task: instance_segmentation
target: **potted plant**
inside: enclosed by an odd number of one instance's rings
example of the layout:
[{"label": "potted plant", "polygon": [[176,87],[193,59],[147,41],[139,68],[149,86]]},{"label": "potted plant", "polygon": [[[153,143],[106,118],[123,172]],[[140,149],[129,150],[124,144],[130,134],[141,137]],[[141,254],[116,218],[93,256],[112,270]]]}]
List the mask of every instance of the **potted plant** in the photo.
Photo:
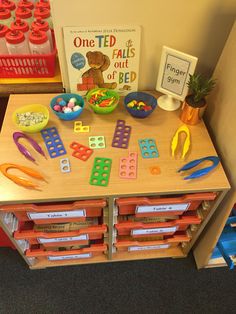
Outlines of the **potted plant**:
[{"label": "potted plant", "polygon": [[206,101],[205,97],[210,93],[215,86],[217,80],[210,78],[209,80],[200,74],[194,74],[190,76],[189,81],[186,83],[189,89],[189,93],[186,97],[182,107],[182,112],[181,110],[180,118],[183,122],[187,124],[194,125],[200,122],[206,107]]}]

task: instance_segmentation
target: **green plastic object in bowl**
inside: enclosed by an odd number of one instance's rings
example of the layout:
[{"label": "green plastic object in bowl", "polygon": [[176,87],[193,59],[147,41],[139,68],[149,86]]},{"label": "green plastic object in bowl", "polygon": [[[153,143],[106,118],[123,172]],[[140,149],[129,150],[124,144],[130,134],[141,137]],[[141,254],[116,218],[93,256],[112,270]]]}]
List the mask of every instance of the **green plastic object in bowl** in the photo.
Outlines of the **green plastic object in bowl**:
[{"label": "green plastic object in bowl", "polygon": [[[51,109],[55,115],[57,115],[59,119],[68,121],[73,120],[79,117],[81,114],[84,108],[84,101],[82,97],[80,95],[71,93],[66,93],[58,95],[51,100],[50,105]],[[69,113],[64,113],[55,111],[53,108],[59,98],[62,98],[67,104],[71,98],[76,98],[76,105],[78,105],[82,108],[77,111],[73,111]]]},{"label": "green plastic object in bowl", "polygon": [[[110,89],[104,88],[97,88],[88,92],[86,96],[86,99],[93,111],[98,114],[108,114],[114,111],[114,110],[117,106],[118,105],[120,96],[119,95],[116,91]],[[105,103],[106,99],[110,99],[111,103],[110,105],[102,107],[98,105],[102,103],[103,99]]]}]

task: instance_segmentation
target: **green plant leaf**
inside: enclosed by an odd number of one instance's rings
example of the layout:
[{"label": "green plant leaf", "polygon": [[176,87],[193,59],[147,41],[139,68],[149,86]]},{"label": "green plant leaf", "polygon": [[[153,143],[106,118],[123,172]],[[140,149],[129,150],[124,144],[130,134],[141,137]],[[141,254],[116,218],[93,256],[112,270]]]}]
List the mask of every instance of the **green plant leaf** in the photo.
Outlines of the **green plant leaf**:
[{"label": "green plant leaf", "polygon": [[196,104],[203,100],[212,90],[215,87],[216,83],[216,79],[209,78],[209,79],[206,78],[200,74],[195,74],[191,75],[190,73],[189,77],[189,81],[187,83],[190,93],[193,97],[193,99]]}]

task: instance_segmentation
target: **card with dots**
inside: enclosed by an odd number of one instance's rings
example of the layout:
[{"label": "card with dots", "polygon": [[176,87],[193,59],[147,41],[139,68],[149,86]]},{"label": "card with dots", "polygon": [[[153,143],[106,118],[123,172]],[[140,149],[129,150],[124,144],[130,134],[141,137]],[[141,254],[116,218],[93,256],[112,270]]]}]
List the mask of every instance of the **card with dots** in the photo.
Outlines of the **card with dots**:
[{"label": "card with dots", "polygon": [[47,148],[49,154],[51,158],[53,158],[66,154],[66,151],[58,132],[55,126],[50,128],[44,129],[40,131]]},{"label": "card with dots", "polygon": [[101,186],[107,186],[109,182],[110,170],[111,172],[112,159],[108,158],[104,158],[96,157],[94,160],[94,162],[90,179],[89,183],[92,185]]},{"label": "card with dots", "polygon": [[74,132],[77,133],[83,133],[88,132],[90,131],[90,127],[88,126],[83,126],[82,121],[75,121],[74,124]]},{"label": "card with dots", "polygon": [[93,152],[94,151],[90,148],[79,143],[74,141],[70,144],[70,148],[74,149],[74,153],[73,151],[72,156],[84,161],[88,160],[88,159],[91,155]]},{"label": "card with dots", "polygon": [[129,152],[129,153],[128,157],[122,157],[120,160],[119,170],[119,174],[120,178],[131,179],[136,179],[137,177],[137,164],[138,156],[137,152]]},{"label": "card with dots", "polygon": [[93,149],[105,148],[105,137],[103,136],[92,136],[90,137],[89,138],[89,147]]},{"label": "card with dots", "polygon": [[112,143],[112,147],[120,148],[124,148],[124,149],[128,148],[129,141],[131,133],[131,126],[126,125],[124,120],[117,120],[116,126],[114,134]]},{"label": "card with dots", "polygon": [[159,154],[156,145],[155,139],[148,138],[146,139],[142,139],[138,140],[139,145],[140,147],[141,153],[143,158],[155,158],[159,157]]}]

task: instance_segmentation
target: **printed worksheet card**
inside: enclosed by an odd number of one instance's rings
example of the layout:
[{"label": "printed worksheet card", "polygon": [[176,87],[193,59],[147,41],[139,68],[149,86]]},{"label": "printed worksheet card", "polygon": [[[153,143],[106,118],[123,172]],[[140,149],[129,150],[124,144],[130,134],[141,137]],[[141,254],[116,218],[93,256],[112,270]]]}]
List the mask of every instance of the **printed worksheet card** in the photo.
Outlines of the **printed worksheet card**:
[{"label": "printed worksheet card", "polygon": [[86,95],[87,91],[97,87],[104,88],[113,89],[119,92],[120,94],[125,95],[131,91],[138,91],[139,62],[141,30],[140,26],[91,26],[87,27],[63,27],[64,38],[64,42],[70,87],[70,92]]}]

